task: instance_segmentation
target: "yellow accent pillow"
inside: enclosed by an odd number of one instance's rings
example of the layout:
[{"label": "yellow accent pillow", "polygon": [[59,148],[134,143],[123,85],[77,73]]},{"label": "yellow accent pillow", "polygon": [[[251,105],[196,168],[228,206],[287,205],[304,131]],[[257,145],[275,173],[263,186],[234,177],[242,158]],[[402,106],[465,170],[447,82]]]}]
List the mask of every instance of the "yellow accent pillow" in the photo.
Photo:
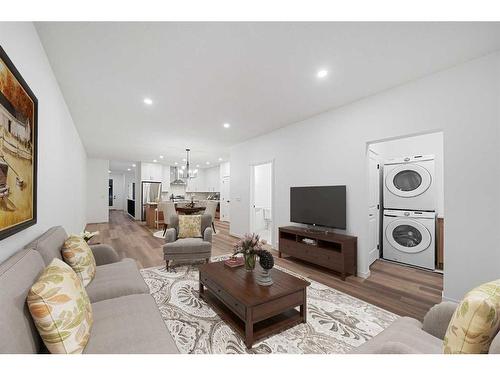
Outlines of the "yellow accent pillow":
[{"label": "yellow accent pillow", "polygon": [[82,353],[88,341],[93,322],[92,307],[85,289],[77,275],[69,265],[56,258],[45,269],[28,293],[27,302],[29,310],[40,335],[50,353],[57,354],[74,354]]},{"label": "yellow accent pillow", "polygon": [[179,215],[179,231],[178,238],[191,238],[202,237],[201,232],[201,215]]},{"label": "yellow accent pillow", "polygon": [[498,332],[500,325],[500,279],[483,284],[467,293],[455,312],[450,322],[444,338],[444,343],[443,352],[449,354],[473,354],[488,353],[491,342]]},{"label": "yellow accent pillow", "polygon": [[62,256],[65,262],[70,265],[82,281],[83,286],[87,286],[94,278],[96,270],[96,263],[92,252],[88,244],[82,237],[75,235],[71,235],[65,242],[62,249]]}]

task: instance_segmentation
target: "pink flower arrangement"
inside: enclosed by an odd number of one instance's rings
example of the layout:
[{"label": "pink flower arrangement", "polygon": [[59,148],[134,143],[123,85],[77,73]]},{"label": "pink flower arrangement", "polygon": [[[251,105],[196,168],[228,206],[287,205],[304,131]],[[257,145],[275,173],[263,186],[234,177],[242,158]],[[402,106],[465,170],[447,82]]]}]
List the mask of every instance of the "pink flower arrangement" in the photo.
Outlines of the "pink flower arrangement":
[{"label": "pink flower arrangement", "polygon": [[247,255],[258,254],[263,248],[263,247],[267,242],[261,238],[258,234],[253,233],[251,234],[245,234],[243,238],[238,241],[234,246],[234,254],[240,254]]}]

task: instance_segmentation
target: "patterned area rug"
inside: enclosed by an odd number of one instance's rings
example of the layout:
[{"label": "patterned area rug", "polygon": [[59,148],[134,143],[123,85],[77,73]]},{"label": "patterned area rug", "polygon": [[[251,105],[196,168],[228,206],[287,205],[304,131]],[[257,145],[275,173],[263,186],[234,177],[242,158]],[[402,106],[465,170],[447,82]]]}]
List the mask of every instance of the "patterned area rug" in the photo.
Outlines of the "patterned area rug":
[{"label": "patterned area rug", "polygon": [[[196,265],[178,265],[174,271],[167,272],[161,267],[151,268],[140,270],[161,312],[163,318],[181,353],[310,353],[346,353],[373,337],[395,320],[396,315],[319,283],[311,280],[307,292],[308,305],[307,324],[301,324],[254,344],[252,349],[247,349],[241,337],[232,331],[204,301],[198,298],[198,271]],[[284,272],[293,273],[276,266]]]}]

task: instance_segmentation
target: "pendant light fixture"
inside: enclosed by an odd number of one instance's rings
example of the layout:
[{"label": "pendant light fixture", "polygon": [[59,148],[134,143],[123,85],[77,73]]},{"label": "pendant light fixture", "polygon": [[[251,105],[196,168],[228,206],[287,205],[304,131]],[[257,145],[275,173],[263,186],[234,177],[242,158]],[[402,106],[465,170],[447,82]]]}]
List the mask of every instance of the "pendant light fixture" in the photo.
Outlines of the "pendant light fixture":
[{"label": "pendant light fixture", "polygon": [[190,159],[189,154],[191,150],[188,147],[186,150],[186,165],[182,172],[186,179],[186,180],[189,179],[196,178],[197,176],[198,171],[197,169],[193,170],[190,169]]}]

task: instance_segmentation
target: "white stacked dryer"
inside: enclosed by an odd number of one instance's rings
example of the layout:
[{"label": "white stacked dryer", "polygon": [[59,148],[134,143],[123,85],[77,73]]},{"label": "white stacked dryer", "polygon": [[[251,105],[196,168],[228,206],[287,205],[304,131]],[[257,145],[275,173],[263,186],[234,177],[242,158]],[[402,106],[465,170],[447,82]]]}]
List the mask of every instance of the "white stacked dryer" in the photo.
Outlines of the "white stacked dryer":
[{"label": "white stacked dryer", "polygon": [[429,269],[435,269],[435,232],[437,200],[435,182],[434,155],[419,155],[417,156],[400,158],[388,160],[384,165],[383,181],[384,189],[383,196],[384,212],[383,223],[384,227],[383,234],[383,258]]}]

